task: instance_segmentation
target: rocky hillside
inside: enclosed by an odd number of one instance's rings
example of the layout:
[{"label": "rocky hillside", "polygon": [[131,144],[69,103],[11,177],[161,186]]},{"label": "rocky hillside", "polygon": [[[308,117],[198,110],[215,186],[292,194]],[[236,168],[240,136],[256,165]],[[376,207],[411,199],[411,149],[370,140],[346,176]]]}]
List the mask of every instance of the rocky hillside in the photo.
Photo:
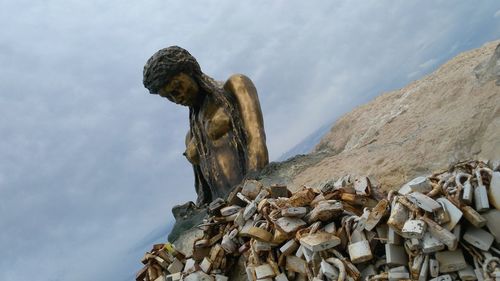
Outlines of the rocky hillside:
[{"label": "rocky hillside", "polygon": [[270,182],[285,181],[291,189],[296,189],[304,184],[310,186],[333,177],[337,178],[348,173],[355,173],[376,179],[383,189],[396,189],[416,176],[428,174],[434,171],[448,168],[451,165],[465,159],[500,159],[500,80],[496,81],[500,76],[500,48],[495,49],[500,41],[487,43],[481,48],[463,53],[443,65],[433,73],[401,89],[381,95],[372,101],[355,109],[338,120],[320,142],[312,154],[295,158],[283,163],[271,165],[265,176]]}]

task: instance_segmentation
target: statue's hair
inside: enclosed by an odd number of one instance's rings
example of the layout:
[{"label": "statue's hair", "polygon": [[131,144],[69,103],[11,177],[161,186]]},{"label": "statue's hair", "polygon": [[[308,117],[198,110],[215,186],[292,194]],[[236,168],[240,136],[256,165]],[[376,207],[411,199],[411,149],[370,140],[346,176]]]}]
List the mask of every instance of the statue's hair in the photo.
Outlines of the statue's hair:
[{"label": "statue's hair", "polygon": [[204,91],[206,93],[213,93],[218,92],[219,96],[223,85],[201,72],[201,68],[196,59],[186,50],[178,46],[171,46],[157,51],[154,55],[149,58],[144,67],[143,74],[143,84],[148,89],[151,94],[158,94],[159,90],[166,85],[171,78],[180,73],[184,73],[192,77]]},{"label": "statue's hair", "polygon": [[143,74],[143,84],[148,89],[151,94],[157,94],[160,89],[174,76],[182,72],[194,77],[202,74],[200,66],[194,57],[186,50],[177,46],[171,46],[158,51],[150,58],[149,58],[144,67]]}]

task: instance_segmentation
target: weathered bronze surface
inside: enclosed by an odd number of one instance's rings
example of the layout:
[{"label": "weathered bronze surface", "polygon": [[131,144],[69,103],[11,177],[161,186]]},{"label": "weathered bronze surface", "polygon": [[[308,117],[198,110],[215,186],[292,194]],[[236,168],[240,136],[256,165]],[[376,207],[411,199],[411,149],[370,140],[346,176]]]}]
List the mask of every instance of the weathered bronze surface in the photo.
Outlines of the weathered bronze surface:
[{"label": "weathered bronze surface", "polygon": [[193,167],[195,176],[195,185],[198,196],[197,205],[208,203],[219,197],[224,198],[235,185],[239,184],[247,173],[258,171],[268,164],[268,155],[265,139],[264,125],[256,88],[248,77],[240,74],[233,75],[223,85],[203,73],[195,58],[188,51],[176,46],[172,46],[158,51],[147,62],[144,68],[144,86],[153,94],[157,94],[177,104],[189,107],[190,128],[186,138],[186,150],[184,154]]}]

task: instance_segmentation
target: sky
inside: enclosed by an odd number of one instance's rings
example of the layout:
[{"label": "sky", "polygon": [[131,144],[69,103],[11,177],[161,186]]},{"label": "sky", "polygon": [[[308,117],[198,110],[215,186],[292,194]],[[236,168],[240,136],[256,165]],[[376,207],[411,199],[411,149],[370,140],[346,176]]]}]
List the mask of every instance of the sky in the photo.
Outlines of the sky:
[{"label": "sky", "polygon": [[195,199],[191,167],[182,155],[188,124],[188,110],[149,93],[142,86],[143,63],[157,50],[172,45],[180,45],[196,57],[204,73],[222,82],[235,72],[250,76],[257,88],[263,113],[270,157],[274,160],[320,128],[326,126],[345,113],[386,91],[396,89],[433,71],[441,64],[459,53],[500,37],[500,2],[495,0],[475,1],[388,1],[384,0],[328,1],[227,1],[223,0],[189,1],[148,0],[142,1],[88,0],[0,1],[0,281],[33,279],[53,281],[64,280],[131,280],[141,266],[140,259],[153,243],[165,241],[172,218],[170,210],[174,205]]}]

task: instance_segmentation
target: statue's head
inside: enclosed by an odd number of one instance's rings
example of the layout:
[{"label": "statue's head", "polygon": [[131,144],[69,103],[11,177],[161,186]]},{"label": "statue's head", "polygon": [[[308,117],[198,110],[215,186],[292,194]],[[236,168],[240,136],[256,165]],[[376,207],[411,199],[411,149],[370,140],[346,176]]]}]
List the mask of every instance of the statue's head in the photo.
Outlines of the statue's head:
[{"label": "statue's head", "polygon": [[159,50],[145,63],[143,74],[143,84],[148,89],[151,94],[158,94],[163,97],[167,98],[171,101],[175,103],[187,106],[191,106],[199,101],[199,86],[195,78],[202,74],[200,66],[194,57],[186,50],[177,46],[173,46]]}]

